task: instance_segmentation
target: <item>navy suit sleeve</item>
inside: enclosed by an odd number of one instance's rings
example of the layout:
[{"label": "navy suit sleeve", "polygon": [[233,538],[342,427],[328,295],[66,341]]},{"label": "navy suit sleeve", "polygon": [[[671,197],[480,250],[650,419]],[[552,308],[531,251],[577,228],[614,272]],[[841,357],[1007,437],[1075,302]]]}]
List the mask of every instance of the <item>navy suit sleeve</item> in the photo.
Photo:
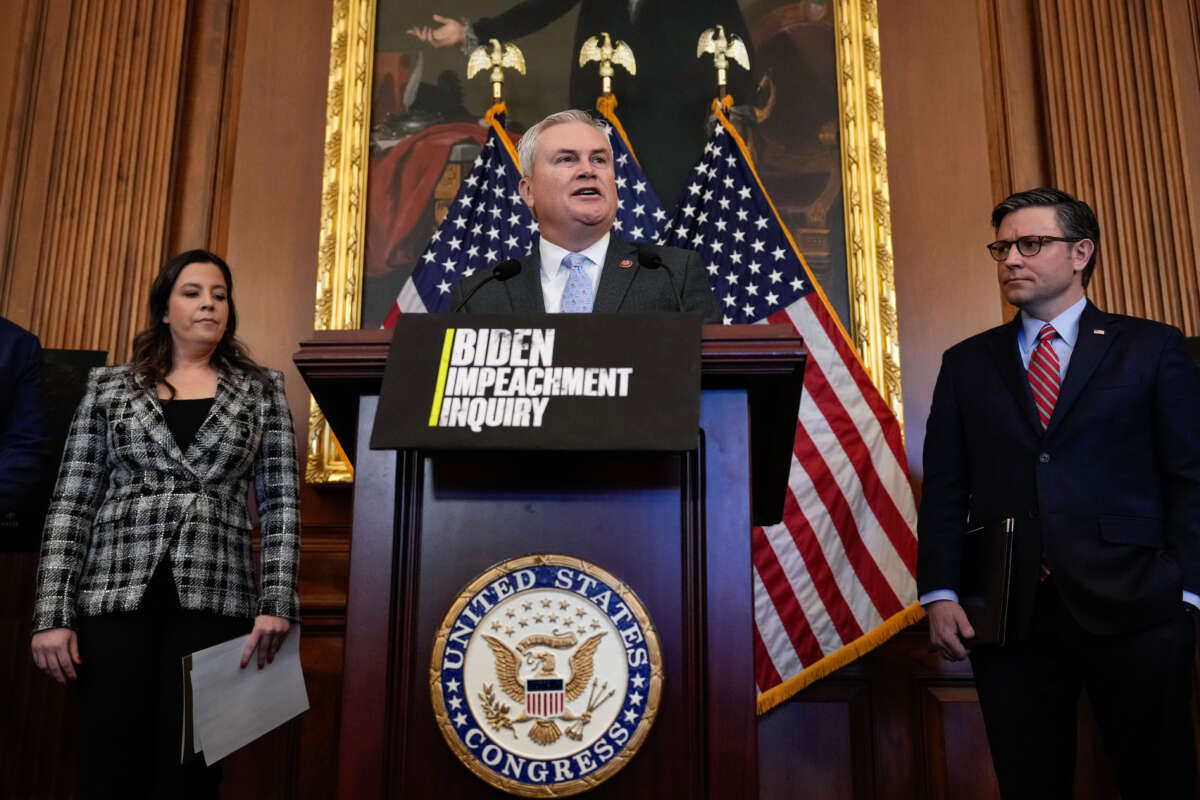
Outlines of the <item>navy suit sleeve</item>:
[{"label": "navy suit sleeve", "polygon": [[44,461],[49,454],[50,442],[45,427],[40,398],[42,361],[40,344],[35,336],[23,332],[13,342],[7,356],[8,362],[0,372],[9,383],[4,390],[12,392],[11,401],[6,410],[1,403],[0,430],[0,511],[16,508],[27,495],[28,491],[40,478]]},{"label": "navy suit sleeve", "polygon": [[1169,544],[1176,554],[1182,569],[1185,590],[1200,594],[1200,410],[1200,371],[1187,353],[1182,336],[1177,329],[1172,331],[1162,351],[1156,375],[1155,400],[1155,429],[1156,447],[1164,482],[1163,489],[1167,507],[1166,532]]},{"label": "navy suit sleeve", "polygon": [[970,502],[966,440],[955,384],[951,353],[946,353],[935,386],[927,427],[923,455],[924,469],[923,488],[918,523],[918,592],[923,595],[931,591],[945,589],[958,591],[964,532]]},{"label": "navy suit sleeve", "polygon": [[682,276],[683,284],[680,291],[683,302],[683,311],[701,314],[704,323],[717,324],[722,323],[722,316],[710,286],[698,253],[690,250]]}]

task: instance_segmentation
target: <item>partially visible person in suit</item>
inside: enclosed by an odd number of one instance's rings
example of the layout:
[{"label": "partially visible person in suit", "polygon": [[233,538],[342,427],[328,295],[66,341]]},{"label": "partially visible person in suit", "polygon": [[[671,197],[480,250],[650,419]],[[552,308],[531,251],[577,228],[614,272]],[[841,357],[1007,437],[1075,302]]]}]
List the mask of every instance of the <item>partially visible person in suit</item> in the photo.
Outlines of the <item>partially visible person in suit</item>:
[{"label": "partially visible person in suit", "polygon": [[[36,665],[60,683],[77,680],[80,703],[80,789],[82,797],[217,797],[219,772],[196,759],[181,768],[182,656],[249,632],[240,665],[256,660],[259,669],[272,660],[298,616],[298,478],[294,433],[280,373],[257,366],[236,337],[237,318],[230,267],[213,253],[193,249],[167,261],[149,291],[149,326],[135,338],[132,363],[93,370],[71,427],[44,531],[31,648]],[[256,589],[247,496],[252,481],[261,528],[261,596]]]},{"label": "partially visible person in suit", "polygon": [[[1101,311],[1085,297],[1101,236],[1092,208],[1057,189],[1037,189],[1011,195],[992,212],[997,241],[990,244],[1002,294],[1021,311],[1011,322],[968,339],[946,351],[933,395],[925,442],[923,495],[919,518],[918,586],[929,617],[931,643],[949,660],[970,657],[1000,789],[1005,798],[1072,797],[1078,695],[1086,690],[1124,798],[1193,798],[1196,784],[1191,702],[1195,640],[1193,616],[1200,601],[1200,374],[1188,355],[1180,331],[1165,324]],[[1016,520],[1007,644],[969,648],[974,631],[958,600],[964,530],[1007,518]]]},{"label": "partially visible person in suit", "polygon": [[704,322],[719,323],[722,318],[697,253],[675,248],[627,243],[611,233],[617,209],[617,193],[611,146],[601,124],[580,109],[554,113],[529,129],[520,139],[518,156],[523,174],[518,190],[539,224],[539,248],[521,259],[519,271],[500,280],[488,269],[457,282],[452,293],[451,308],[476,313],[547,312],[685,311],[700,314]]},{"label": "partially visible person in suit", "polygon": [[37,336],[0,316],[0,385],[5,388],[0,394],[0,517],[20,509],[29,492],[40,481],[44,463],[49,454],[50,442],[44,423],[41,405],[42,352]]}]

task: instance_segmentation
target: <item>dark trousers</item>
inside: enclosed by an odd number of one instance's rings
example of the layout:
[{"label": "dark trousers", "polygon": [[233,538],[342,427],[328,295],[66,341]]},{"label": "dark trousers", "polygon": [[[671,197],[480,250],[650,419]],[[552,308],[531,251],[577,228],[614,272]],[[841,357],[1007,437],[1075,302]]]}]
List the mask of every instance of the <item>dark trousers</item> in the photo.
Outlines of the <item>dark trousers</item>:
[{"label": "dark trousers", "polygon": [[1052,577],[1039,587],[1031,639],[1001,647],[981,647],[970,655],[993,760],[1002,795],[1006,798],[1071,798],[1076,754],[1077,705],[1081,690],[1087,692],[1123,799],[1152,798],[1195,798],[1196,776],[1191,700],[1195,637],[1194,621],[1182,603],[1175,617],[1138,631],[1112,636],[1097,636],[1084,631],[1061,604]]},{"label": "dark trousers", "polygon": [[251,620],[181,609],[168,567],[159,566],[140,608],[134,612],[81,618],[77,627],[81,664],[77,667],[80,717],[80,798],[217,798],[220,777],[219,766],[206,767],[202,757],[180,766],[183,691],[181,660],[184,655],[250,632]]}]

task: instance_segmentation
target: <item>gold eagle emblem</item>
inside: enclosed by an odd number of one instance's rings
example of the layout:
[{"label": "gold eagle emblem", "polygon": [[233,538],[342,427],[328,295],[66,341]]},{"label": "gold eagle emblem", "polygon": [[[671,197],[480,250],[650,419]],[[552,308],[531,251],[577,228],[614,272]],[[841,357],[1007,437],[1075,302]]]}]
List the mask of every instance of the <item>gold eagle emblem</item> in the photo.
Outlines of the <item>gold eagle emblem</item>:
[{"label": "gold eagle emblem", "polygon": [[731,59],[748,72],[750,65],[748,51],[744,42],[738,35],[730,34],[727,38],[723,25],[717,25],[713,28],[707,29],[700,35],[697,50],[697,59],[708,53],[713,55],[714,65],[718,73],[718,90],[721,97],[725,95],[727,69]]},{"label": "gold eagle emblem", "polygon": [[525,60],[521,50],[511,42],[502,44],[498,39],[490,39],[488,45],[482,45],[472,51],[468,59],[467,70],[468,79],[472,78],[481,71],[490,70],[489,77],[493,90],[493,99],[497,102],[501,101],[505,69],[514,69],[522,75],[526,74]]},{"label": "gold eagle emblem", "polygon": [[[515,650],[493,636],[483,636],[493,654],[497,679],[501,689],[515,703],[524,704],[526,700],[526,681],[535,678],[559,678],[556,668],[557,658],[550,648],[562,651],[576,646],[577,640],[573,633],[562,635],[534,634],[518,643]],[[534,720],[528,735],[532,741],[545,746],[558,740],[563,733],[553,719],[530,716],[524,709],[515,719],[507,716],[507,707],[497,705],[491,686],[485,684],[480,695],[489,721],[495,730],[508,729],[518,736],[513,725]],[[601,632],[590,637],[571,654],[568,661],[570,672],[563,686],[563,695],[568,703],[580,697],[593,677],[595,652],[605,634]],[[587,710],[581,715],[577,715],[564,705],[562,712],[554,718],[577,723],[566,730],[568,737],[577,740],[581,738],[583,726],[591,720],[591,711],[614,693],[597,698],[597,690],[594,686]],[[519,676],[523,660],[527,666],[537,665],[539,670],[523,679]],[[598,691],[602,696],[607,684]]]},{"label": "gold eagle emblem", "polygon": [[632,49],[624,42],[619,40],[614,43],[607,32],[603,32],[597,36],[592,36],[584,42],[579,54],[579,66],[582,67],[593,61],[599,62],[599,73],[602,79],[602,94],[607,95],[611,94],[611,82],[615,72],[613,67],[614,63],[624,68],[632,75],[636,75],[636,61]]}]

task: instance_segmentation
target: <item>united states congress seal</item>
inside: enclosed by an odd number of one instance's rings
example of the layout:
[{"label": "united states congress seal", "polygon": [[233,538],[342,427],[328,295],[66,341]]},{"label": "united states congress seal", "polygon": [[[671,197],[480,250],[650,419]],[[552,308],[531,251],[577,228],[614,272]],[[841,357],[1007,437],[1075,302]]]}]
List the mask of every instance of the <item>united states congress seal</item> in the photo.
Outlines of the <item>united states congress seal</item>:
[{"label": "united states congress seal", "polygon": [[430,667],[432,705],[442,734],[459,759],[482,780],[509,793],[529,797],[566,796],[590,789],[617,773],[639,749],[657,716],[663,680],[661,650],[652,622],[634,592],[608,572],[579,558],[541,553],[505,561],[477,577],[453,602],[436,635]]}]

